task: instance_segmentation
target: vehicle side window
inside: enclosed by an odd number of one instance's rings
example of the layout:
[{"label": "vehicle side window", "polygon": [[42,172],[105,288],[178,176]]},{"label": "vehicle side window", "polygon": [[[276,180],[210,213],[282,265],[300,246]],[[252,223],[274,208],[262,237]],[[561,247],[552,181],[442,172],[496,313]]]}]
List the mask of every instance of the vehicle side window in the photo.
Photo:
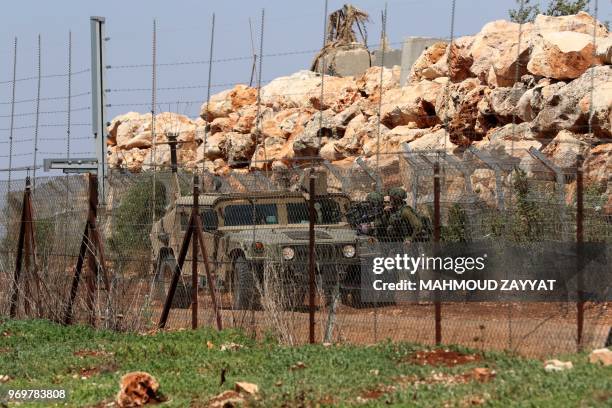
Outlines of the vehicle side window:
[{"label": "vehicle side window", "polygon": [[255,213],[253,213],[253,206],[248,204],[242,205],[229,205],[224,208],[224,226],[230,226],[253,225],[254,222],[256,225],[273,224],[278,224],[278,217],[276,204],[255,204]]},{"label": "vehicle side window", "polygon": [[207,208],[202,212],[201,217],[202,215],[203,228],[208,231],[215,230],[217,229],[218,225],[218,220],[216,212],[212,209],[211,208]]}]

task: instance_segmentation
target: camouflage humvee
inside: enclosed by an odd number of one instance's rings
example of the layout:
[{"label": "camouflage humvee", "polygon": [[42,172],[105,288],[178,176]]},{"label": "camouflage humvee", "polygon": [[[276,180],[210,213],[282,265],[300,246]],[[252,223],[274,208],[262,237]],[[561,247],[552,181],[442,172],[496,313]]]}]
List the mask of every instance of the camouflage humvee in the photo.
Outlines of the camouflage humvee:
[{"label": "camouflage humvee", "polygon": [[[238,309],[250,309],[258,307],[262,296],[275,296],[282,299],[283,308],[293,308],[301,305],[308,290],[308,245],[309,241],[308,202],[301,192],[267,192],[244,193],[204,193],[199,196],[199,204],[204,231],[204,238],[211,269],[215,274],[222,299],[228,299],[223,306]],[[359,287],[360,265],[357,240],[361,239],[345,218],[351,201],[347,195],[339,193],[326,193],[316,197],[315,207],[317,216],[315,231],[317,275],[327,303],[338,291],[345,302]],[[177,199],[175,204],[161,220],[154,225],[151,235],[158,297],[164,297],[172,274],[191,212],[192,196],[184,196]],[[174,300],[173,307],[189,307],[191,263],[188,254]],[[277,284],[274,288],[267,280],[273,274]],[[204,268],[200,263],[199,274],[204,277]],[[270,291],[281,291],[283,296],[279,297]],[[202,278],[201,286],[207,282]]]}]

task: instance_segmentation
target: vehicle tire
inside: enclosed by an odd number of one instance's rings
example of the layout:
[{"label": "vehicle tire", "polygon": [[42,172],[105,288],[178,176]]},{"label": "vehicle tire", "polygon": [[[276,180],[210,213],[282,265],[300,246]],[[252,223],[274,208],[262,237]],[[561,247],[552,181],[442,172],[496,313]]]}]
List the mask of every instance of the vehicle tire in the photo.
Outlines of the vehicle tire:
[{"label": "vehicle tire", "polygon": [[[155,278],[155,282],[154,295],[156,299],[165,302],[168,292],[171,280],[177,264],[176,260],[172,254],[167,254],[159,261]],[[179,278],[171,306],[173,308],[188,308],[191,304],[191,287],[183,282]]]},{"label": "vehicle tire", "polygon": [[238,255],[233,262],[232,285],[232,303],[234,309],[243,310],[251,310],[256,308],[258,304],[259,296],[256,288],[255,275],[250,264],[243,255]]}]

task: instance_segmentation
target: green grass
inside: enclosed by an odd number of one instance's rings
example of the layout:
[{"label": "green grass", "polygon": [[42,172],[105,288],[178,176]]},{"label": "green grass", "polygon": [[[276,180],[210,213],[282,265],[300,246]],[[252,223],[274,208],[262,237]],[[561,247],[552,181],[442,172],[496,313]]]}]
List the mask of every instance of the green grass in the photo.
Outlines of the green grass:
[{"label": "green grass", "polygon": [[[6,321],[0,324],[0,375],[10,375],[11,381],[0,385],[0,407],[8,389],[66,389],[69,396],[57,406],[100,406],[113,400],[117,392],[120,376],[131,371],[146,371],[157,378],[168,401],[161,405],[175,407],[204,406],[211,397],[233,386],[236,381],[246,381],[258,384],[260,388],[260,400],[251,402],[251,406],[413,406],[436,407],[445,406],[461,406],[473,397],[484,399],[487,406],[500,407],[516,406],[531,407],[612,406],[612,368],[590,365],[585,354],[562,356],[573,361],[574,369],[566,372],[544,373],[541,361],[515,357],[499,353],[485,353],[480,361],[448,368],[416,365],[409,362],[411,354],[425,347],[412,344],[384,342],[370,347],[342,345],[329,347],[315,346],[286,347],[277,345],[273,340],[257,342],[236,331],[217,332],[208,329],[142,335],[97,331],[81,326],[64,327],[44,321]],[[428,382],[433,372],[458,375],[468,372],[475,367],[487,367],[496,370],[497,376],[489,382],[470,381],[465,384],[446,385]],[[232,341],[245,347],[236,351],[220,351],[219,345]],[[99,351],[98,355],[81,357],[74,353],[83,350]],[[95,368],[94,376],[82,380],[81,370]],[[367,395],[369,390],[381,395],[374,399],[359,400],[359,396]],[[220,386],[220,371],[227,368],[227,381]],[[299,361],[306,366],[300,369],[291,368]],[[426,382],[416,386],[412,383],[416,378]],[[211,349],[207,347],[208,340],[216,346]],[[459,351],[470,352],[466,349],[452,348]]]}]

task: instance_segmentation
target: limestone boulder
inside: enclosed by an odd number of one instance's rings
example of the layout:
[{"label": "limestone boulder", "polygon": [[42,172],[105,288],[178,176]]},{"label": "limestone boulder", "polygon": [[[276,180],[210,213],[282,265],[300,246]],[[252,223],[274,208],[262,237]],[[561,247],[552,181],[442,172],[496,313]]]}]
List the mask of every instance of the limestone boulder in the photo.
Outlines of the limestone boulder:
[{"label": "limestone boulder", "polygon": [[439,61],[447,56],[448,43],[444,42],[438,42],[433,44],[425,50],[422,53],[412,66],[408,78],[408,82],[411,83],[418,82],[424,79],[429,80],[448,75],[448,68],[446,64],[437,64]]},{"label": "limestone boulder", "polygon": [[227,152],[227,133],[223,132],[219,132],[211,135],[207,135],[205,143],[202,143],[197,149],[197,156],[198,160],[214,160],[218,158],[222,158],[226,156]]},{"label": "limestone boulder", "polygon": [[589,14],[586,12],[582,11],[574,15],[558,16],[537,15],[533,23],[534,32],[553,32],[568,31],[592,35],[595,28],[595,35],[599,37],[606,37],[609,33],[608,29],[603,24],[596,20]]},{"label": "limestone boulder", "polygon": [[595,61],[595,49],[592,36],[582,33],[566,31],[567,32],[544,32],[539,34],[527,65],[527,70],[533,75],[562,80],[573,79],[582,75]]},{"label": "limestone boulder", "polygon": [[411,150],[415,151],[438,150],[444,150],[451,151],[457,148],[457,145],[452,142],[447,131],[443,129],[439,129],[431,133],[426,134],[413,141],[408,144]]},{"label": "limestone boulder", "polygon": [[567,130],[562,130],[557,135],[543,150],[543,153],[549,156],[558,167],[565,168],[575,168],[577,155],[580,154],[585,155],[589,149],[589,144],[583,141],[575,134]]},{"label": "limestone boulder", "polygon": [[257,89],[240,84],[231,89],[230,89],[211,96],[209,103],[204,103],[201,108],[200,113],[200,117],[207,121],[211,121],[216,118],[221,117],[226,117],[231,113],[245,106],[254,104],[257,99]]},{"label": "limestone boulder", "polygon": [[607,37],[600,37],[596,38],[596,56],[598,63],[603,65],[605,64],[609,65],[612,64],[612,36],[608,35]]},{"label": "limestone boulder", "polygon": [[244,167],[248,165],[253,155],[255,148],[255,141],[252,135],[248,134],[243,134],[235,132],[228,132],[226,136],[227,156],[228,165],[231,167]]},{"label": "limestone boulder", "polygon": [[521,158],[529,156],[528,149],[535,148],[539,150],[542,146],[542,142],[538,140],[537,135],[530,127],[530,123],[522,123],[520,124],[508,124],[504,126],[490,130],[485,138],[478,142],[474,143],[475,147],[482,150],[495,151],[498,157],[511,157]]},{"label": "limestone boulder", "polygon": [[[308,100],[311,106],[317,110],[322,110],[331,109],[337,113],[354,104],[361,96],[357,85],[352,77],[326,77],[323,84],[319,83],[308,95]],[[321,92],[321,84],[323,87],[323,95]]]},{"label": "limestone boulder", "polygon": [[440,121],[436,115],[436,100],[443,87],[443,82],[437,80],[433,81],[424,80],[404,87],[389,90],[389,91],[383,94],[383,98],[381,110],[381,120],[387,127],[392,128],[396,126],[407,125],[413,123],[420,127],[429,127]]},{"label": "limestone boulder", "polygon": [[[533,119],[534,126],[545,135],[557,132],[564,129],[571,130],[576,133],[585,133],[588,129],[589,117],[592,112],[591,126],[596,136],[606,138],[611,136],[612,80],[612,66],[607,65],[590,68],[578,78],[566,84],[557,83],[537,89],[538,95],[531,95],[530,106],[518,110],[533,114],[538,113]],[[591,108],[591,87],[593,87],[592,104]],[[529,113],[524,115],[529,118]]]},{"label": "limestone boulder", "polygon": [[281,163],[279,162],[288,163],[293,157],[293,151],[290,144],[282,137],[267,137],[262,144],[258,144],[253,155],[250,167],[253,169],[257,169],[262,170],[271,167],[273,163]]},{"label": "limestone boulder", "polygon": [[608,178],[611,173],[612,175],[612,143],[605,143],[591,148],[584,161],[584,167],[585,183],[598,183],[604,186],[608,184]]},{"label": "limestone boulder", "polygon": [[[488,83],[492,71],[502,87],[512,85],[515,74],[517,62],[525,58],[529,51],[529,39],[525,38],[521,41],[521,49],[518,50],[519,29],[523,30],[521,35],[526,38],[531,29],[531,23],[526,23],[520,28],[518,23],[510,22],[503,19],[487,23],[475,37],[470,47],[470,54],[473,60],[469,71],[483,83]],[[525,72],[519,72],[519,76]]]},{"label": "limestone boulder", "polygon": [[375,66],[367,69],[363,74],[357,77],[355,81],[357,88],[367,96],[375,96],[380,94],[381,74],[381,68],[382,70],[382,76],[383,92],[389,89],[399,87],[400,69],[398,66],[391,68]]},{"label": "limestone boulder", "polygon": [[276,78],[266,85],[262,87],[262,91],[261,96],[263,103],[270,105],[276,104],[277,107],[281,108],[302,107],[308,105],[308,96],[316,89],[320,86],[321,80],[320,75],[314,72],[303,70],[288,76]]}]

